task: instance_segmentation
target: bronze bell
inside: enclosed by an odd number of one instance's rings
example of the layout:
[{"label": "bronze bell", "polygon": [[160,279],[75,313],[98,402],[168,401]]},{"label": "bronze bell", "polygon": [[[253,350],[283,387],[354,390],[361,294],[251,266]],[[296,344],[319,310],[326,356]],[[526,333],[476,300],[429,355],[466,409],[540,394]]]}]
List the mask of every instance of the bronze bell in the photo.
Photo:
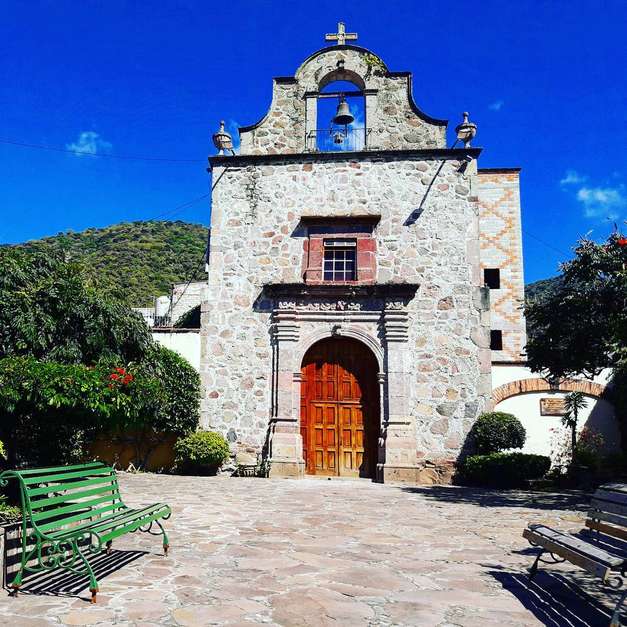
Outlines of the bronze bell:
[{"label": "bronze bell", "polygon": [[336,114],[332,120],[335,125],[342,126],[346,126],[354,121],[354,117],[350,111],[349,106],[344,97],[340,96],[340,101],[337,108]]}]

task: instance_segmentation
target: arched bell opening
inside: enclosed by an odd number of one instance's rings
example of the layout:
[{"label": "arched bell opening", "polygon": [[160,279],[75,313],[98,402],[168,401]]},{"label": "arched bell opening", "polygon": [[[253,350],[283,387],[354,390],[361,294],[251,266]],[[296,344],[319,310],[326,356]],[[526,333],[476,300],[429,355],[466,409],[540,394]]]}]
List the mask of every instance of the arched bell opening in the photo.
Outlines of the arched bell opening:
[{"label": "arched bell opening", "polygon": [[366,345],[351,338],[337,338],[333,337],[318,341],[306,352],[301,365],[301,393],[300,424],[306,473],[314,475],[375,478],[378,458],[378,443],[380,427],[380,401],[378,372],[379,368],[376,357]]},{"label": "arched bell opening", "polygon": [[308,142],[311,148],[320,151],[356,151],[365,149],[367,142],[366,117],[365,99],[362,85],[363,81],[355,74],[343,70],[341,74],[331,73],[343,78],[323,82],[317,96],[316,111],[317,128],[310,132]]}]

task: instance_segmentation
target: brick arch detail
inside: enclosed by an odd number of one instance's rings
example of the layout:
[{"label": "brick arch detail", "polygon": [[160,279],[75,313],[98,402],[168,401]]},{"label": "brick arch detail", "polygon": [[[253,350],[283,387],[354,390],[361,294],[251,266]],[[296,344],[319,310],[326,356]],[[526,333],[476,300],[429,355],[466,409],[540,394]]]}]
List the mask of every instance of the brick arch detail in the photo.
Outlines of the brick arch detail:
[{"label": "brick arch detail", "polygon": [[549,383],[544,379],[540,378],[528,378],[510,382],[499,386],[492,391],[492,408],[504,400],[517,395],[538,392],[558,391],[563,392],[581,392],[586,395],[597,398],[601,398],[606,397],[607,387],[604,385],[585,380],[577,379],[566,380],[560,383],[558,387],[551,387]]}]

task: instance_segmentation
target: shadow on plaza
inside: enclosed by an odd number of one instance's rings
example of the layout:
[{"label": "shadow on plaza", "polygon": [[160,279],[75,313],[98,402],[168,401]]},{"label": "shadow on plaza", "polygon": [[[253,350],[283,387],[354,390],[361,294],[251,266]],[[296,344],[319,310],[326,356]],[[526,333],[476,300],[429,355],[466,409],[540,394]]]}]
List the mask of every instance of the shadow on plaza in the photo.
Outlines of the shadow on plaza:
[{"label": "shadow on plaza", "polygon": [[453,486],[401,487],[404,492],[422,496],[428,499],[457,504],[470,504],[482,507],[516,507],[536,509],[582,511],[589,509],[590,495],[584,492],[572,491],[557,493],[550,493],[513,490],[500,490],[476,488]]},{"label": "shadow on plaza", "polygon": [[[596,627],[609,625],[612,611],[618,599],[618,594],[614,591],[599,586],[598,581],[584,579],[576,582],[570,580],[561,573],[541,570],[531,582],[526,572],[518,572],[503,570],[490,570],[489,574],[501,584],[505,590],[517,597],[521,604],[543,624],[552,627]],[[584,583],[586,590],[597,591],[603,602],[583,590],[579,583]]]},{"label": "shadow on plaza", "polygon": [[[55,569],[26,575],[19,590],[19,594],[66,596],[78,596],[80,592],[89,589],[89,580],[87,576],[75,574],[61,569]],[[114,550],[108,555],[104,552],[95,556],[91,556],[88,560],[101,587],[106,577],[125,567],[141,557],[148,554],[146,551],[131,550],[127,551]],[[15,573],[5,571],[3,583],[7,591]]]}]

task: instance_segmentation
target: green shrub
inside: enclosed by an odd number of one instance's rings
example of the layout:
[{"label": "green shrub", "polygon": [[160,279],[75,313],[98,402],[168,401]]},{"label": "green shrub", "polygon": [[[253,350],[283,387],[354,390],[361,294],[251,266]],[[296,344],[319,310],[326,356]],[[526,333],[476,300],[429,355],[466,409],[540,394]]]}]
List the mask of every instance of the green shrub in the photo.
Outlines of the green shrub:
[{"label": "green shrub", "polygon": [[220,465],[229,458],[229,447],[227,441],[219,433],[199,431],[178,440],[174,447],[176,467],[183,474],[193,474],[210,475],[215,474]]},{"label": "green shrub", "polygon": [[525,487],[527,481],[541,478],[548,472],[552,462],[549,457],[540,455],[519,453],[520,452],[508,453],[497,452],[485,455],[476,455],[466,458],[459,468],[459,478],[460,482],[468,485],[490,487],[506,488]]},{"label": "green shrub", "polygon": [[469,434],[475,453],[484,455],[514,448],[522,448],[526,438],[526,432],[520,421],[512,414],[501,412],[490,412],[481,414],[473,426]]}]

